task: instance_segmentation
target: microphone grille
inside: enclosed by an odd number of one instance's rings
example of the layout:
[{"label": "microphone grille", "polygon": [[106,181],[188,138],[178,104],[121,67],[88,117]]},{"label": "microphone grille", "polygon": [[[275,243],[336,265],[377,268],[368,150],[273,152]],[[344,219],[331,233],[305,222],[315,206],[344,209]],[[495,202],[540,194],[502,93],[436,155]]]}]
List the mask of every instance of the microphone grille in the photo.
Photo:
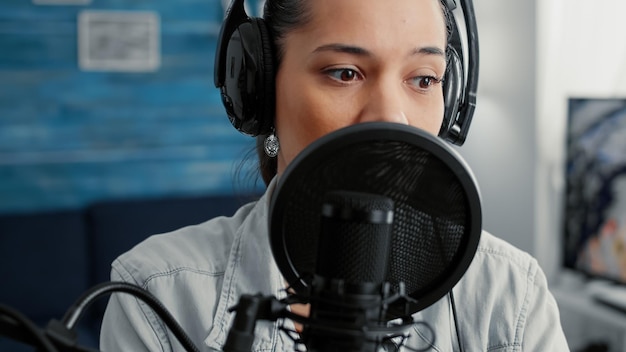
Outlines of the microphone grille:
[{"label": "microphone grille", "polygon": [[320,241],[317,258],[317,274],[329,279],[341,279],[348,283],[361,283],[365,282],[382,283],[387,273],[387,266],[390,248],[392,219],[393,215],[393,200],[383,196],[358,192],[335,191],[327,193],[324,198],[322,209]]}]

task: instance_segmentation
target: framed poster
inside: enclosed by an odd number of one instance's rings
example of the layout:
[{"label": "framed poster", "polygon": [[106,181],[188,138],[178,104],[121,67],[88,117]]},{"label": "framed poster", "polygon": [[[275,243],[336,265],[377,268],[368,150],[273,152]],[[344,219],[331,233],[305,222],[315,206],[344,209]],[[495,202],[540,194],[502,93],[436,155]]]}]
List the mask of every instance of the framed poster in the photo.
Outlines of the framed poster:
[{"label": "framed poster", "polygon": [[154,71],[158,69],[160,64],[160,30],[159,17],[155,12],[139,11],[104,11],[86,10],[79,13],[78,24],[78,56],[79,66],[82,70],[93,71]]}]

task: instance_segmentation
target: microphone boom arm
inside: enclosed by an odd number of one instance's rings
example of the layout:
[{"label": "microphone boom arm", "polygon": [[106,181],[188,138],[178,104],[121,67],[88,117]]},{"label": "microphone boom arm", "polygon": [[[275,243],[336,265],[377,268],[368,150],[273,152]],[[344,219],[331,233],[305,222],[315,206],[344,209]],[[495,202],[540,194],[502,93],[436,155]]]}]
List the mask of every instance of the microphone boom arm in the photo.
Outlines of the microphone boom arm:
[{"label": "microphone boom arm", "polygon": [[193,343],[189,337],[171,314],[156,297],[139,286],[123,282],[105,282],[93,287],[83,294],[67,311],[61,321],[54,319],[50,321],[44,331],[39,330],[32,322],[18,312],[0,305],[0,336],[4,335],[33,346],[42,348],[47,352],[98,352],[96,350],[77,345],[77,337],[74,328],[80,319],[84,311],[97,299],[113,292],[122,292],[131,294],[140,299],[153,309],[188,352],[199,352],[199,350]]}]

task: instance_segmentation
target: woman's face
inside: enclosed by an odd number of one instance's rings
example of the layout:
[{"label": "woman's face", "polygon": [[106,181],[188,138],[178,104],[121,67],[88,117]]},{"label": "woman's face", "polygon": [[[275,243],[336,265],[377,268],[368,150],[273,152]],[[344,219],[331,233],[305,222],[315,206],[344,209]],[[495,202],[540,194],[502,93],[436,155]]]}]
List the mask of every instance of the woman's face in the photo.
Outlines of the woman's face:
[{"label": "woman's face", "polygon": [[278,157],[278,173],[282,174],[286,167],[305,147],[318,138],[337,129],[361,122],[384,121],[406,124],[437,134],[442,123],[444,108],[441,79],[446,69],[445,49],[446,45],[446,33],[445,22],[439,0],[316,0],[306,2],[312,19],[305,25],[287,34],[284,39],[283,58],[276,77],[276,131],[281,147]]}]

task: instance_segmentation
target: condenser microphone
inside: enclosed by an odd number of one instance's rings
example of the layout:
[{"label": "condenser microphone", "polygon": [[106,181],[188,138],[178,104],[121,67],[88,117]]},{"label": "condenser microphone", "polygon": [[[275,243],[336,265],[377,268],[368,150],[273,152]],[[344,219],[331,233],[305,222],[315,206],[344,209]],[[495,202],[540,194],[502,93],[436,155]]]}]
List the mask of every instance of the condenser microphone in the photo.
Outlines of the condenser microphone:
[{"label": "condenser microphone", "polygon": [[390,251],[393,216],[393,201],[388,197],[360,192],[332,191],[325,195],[321,211],[320,233],[317,263],[310,296],[311,307],[309,321],[316,323],[306,325],[302,335],[302,341],[309,351],[376,351],[384,339],[388,337],[389,331],[381,331],[379,327],[386,327],[384,302],[388,297],[389,290],[384,288]]}]

